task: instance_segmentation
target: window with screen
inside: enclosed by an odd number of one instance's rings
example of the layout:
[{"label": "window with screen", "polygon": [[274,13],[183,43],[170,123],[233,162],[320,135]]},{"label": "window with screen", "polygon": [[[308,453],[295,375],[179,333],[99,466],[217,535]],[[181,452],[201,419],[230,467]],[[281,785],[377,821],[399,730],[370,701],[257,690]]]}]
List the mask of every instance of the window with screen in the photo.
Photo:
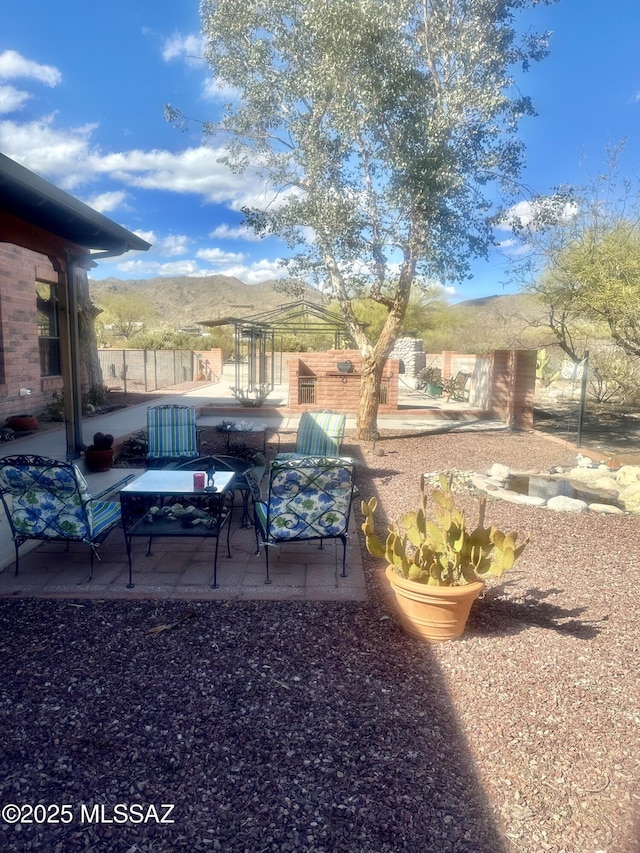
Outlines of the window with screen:
[{"label": "window with screen", "polygon": [[43,282],[36,282],[37,316],[40,360],[40,371],[42,376],[56,376],[61,374],[60,355],[59,310],[57,291],[56,285]]}]

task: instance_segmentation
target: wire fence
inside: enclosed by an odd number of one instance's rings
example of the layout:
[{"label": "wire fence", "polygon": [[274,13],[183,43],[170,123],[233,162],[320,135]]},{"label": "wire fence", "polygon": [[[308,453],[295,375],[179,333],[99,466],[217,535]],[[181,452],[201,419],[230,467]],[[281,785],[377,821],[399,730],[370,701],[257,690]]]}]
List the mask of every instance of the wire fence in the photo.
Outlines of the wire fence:
[{"label": "wire fence", "polygon": [[197,357],[192,350],[165,350],[99,349],[98,352],[104,383],[109,390],[121,390],[126,393],[154,391],[194,380],[197,367]]}]

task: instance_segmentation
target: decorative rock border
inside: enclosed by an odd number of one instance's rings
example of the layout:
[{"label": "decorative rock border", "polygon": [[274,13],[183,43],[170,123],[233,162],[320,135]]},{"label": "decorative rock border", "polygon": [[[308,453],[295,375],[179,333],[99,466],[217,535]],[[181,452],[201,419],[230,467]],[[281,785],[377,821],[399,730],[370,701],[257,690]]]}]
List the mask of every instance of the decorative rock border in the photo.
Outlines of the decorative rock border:
[{"label": "decorative rock border", "polygon": [[[551,510],[578,513],[588,511],[604,514],[640,513],[640,466],[625,465],[615,472],[603,464],[594,463],[591,459],[578,454],[576,466],[570,469],[554,468],[547,472],[536,471],[514,472],[504,465],[496,463],[486,473],[468,472],[456,470],[446,474],[453,477],[452,487],[454,491],[478,491],[486,493],[495,499],[500,499],[523,505],[544,507]],[[543,476],[547,479],[568,480],[576,490],[596,491],[621,506],[602,502],[584,500],[561,495],[547,498],[523,494],[508,488],[509,478],[516,476]],[[427,472],[424,476],[427,483],[437,488],[440,472]]]}]

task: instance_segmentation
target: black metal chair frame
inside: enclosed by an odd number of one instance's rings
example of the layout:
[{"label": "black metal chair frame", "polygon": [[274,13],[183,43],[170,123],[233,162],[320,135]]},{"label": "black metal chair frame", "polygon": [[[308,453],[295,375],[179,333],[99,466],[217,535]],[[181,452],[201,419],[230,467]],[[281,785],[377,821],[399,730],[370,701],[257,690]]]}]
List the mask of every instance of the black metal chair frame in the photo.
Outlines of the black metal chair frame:
[{"label": "black metal chair frame", "polygon": [[[355,470],[354,463],[343,458],[329,457],[306,457],[306,458],[275,461],[271,464],[266,501],[262,496],[260,487],[249,470],[245,476],[252,492],[254,507],[254,521],[256,540],[256,556],[260,552],[260,539],[265,551],[266,584],[271,583],[269,561],[269,547],[280,544],[319,540],[319,548],[323,549],[323,540],[331,538],[339,538],[343,545],[341,577],[346,577],[346,550],[349,522],[354,494],[356,490],[354,482]],[[306,525],[302,520],[302,527],[297,535],[280,538],[269,533],[273,519],[271,512],[274,479],[287,470],[304,473],[306,480],[298,494],[311,500],[321,493],[328,502],[323,508],[326,512],[335,511],[335,505],[331,507],[331,488],[322,487],[322,479],[328,475],[337,474],[339,470],[347,470],[349,477],[349,493],[347,499],[342,494],[341,501],[346,504],[345,512],[339,511],[342,516],[342,530],[338,533],[326,535],[317,534],[315,525]],[[257,504],[262,504],[267,512],[264,527],[260,521],[259,514],[256,508]]]},{"label": "black metal chair frame", "polygon": [[[75,488],[70,492],[64,487],[62,491],[67,505],[73,498],[79,498],[80,502],[77,508],[77,514],[84,529],[89,530],[91,526],[89,516],[91,504],[102,501],[104,497],[116,491],[133,479],[134,475],[129,475],[95,495],[82,492],[81,486],[82,481],[78,476],[82,476],[74,464],[36,455],[26,454],[0,458],[0,469],[6,466],[42,469],[42,476],[39,480],[42,492],[60,501],[60,496],[55,489],[46,487],[47,481],[59,470],[68,483],[75,483]],[[20,546],[28,541],[56,541],[66,543],[67,549],[72,541],[88,544],[90,549],[90,581],[93,575],[94,555],[99,560],[98,546],[103,542],[115,527],[121,525],[121,517],[95,535],[68,536],[62,535],[63,524],[59,527],[54,523],[59,520],[63,509],[52,519],[52,523],[39,532],[28,534],[17,529],[14,524],[13,498],[16,490],[0,485],[0,496],[12,533],[16,557],[15,576],[19,574]],[[21,494],[25,495],[34,488],[26,485]],[[7,500],[7,495],[12,497],[12,507]],[[63,486],[62,479],[59,486]]]}]

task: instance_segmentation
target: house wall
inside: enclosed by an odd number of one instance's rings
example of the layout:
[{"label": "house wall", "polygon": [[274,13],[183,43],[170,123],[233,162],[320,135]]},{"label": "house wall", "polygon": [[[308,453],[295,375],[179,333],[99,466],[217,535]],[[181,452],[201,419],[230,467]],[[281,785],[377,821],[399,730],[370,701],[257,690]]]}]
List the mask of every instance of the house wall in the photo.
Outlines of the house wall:
[{"label": "house wall", "polygon": [[[41,377],[37,322],[35,281],[40,280],[58,284],[58,276],[47,256],[9,244],[0,242],[0,427],[4,424],[6,417],[17,414],[39,414],[51,400],[53,392],[63,387],[62,377]],[[21,387],[32,390],[31,396],[20,397],[19,391]]]}]

